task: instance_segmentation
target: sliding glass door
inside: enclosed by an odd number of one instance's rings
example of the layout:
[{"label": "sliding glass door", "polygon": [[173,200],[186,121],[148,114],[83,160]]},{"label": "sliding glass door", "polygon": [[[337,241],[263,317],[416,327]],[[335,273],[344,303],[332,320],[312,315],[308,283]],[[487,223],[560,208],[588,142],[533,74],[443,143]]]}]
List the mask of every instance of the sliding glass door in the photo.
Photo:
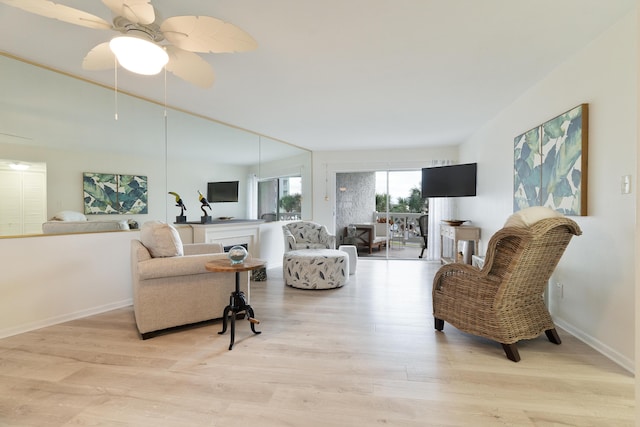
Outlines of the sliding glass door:
[{"label": "sliding glass door", "polygon": [[421,197],[421,170],[405,170],[401,171],[381,171],[336,173],[336,229],[339,244],[356,244],[360,256],[385,259],[395,258],[402,259],[419,259],[425,239],[422,236],[419,220],[428,210],[426,203]]},{"label": "sliding glass door", "polygon": [[428,212],[427,201],[421,198],[421,170],[407,170],[403,171],[376,171],[376,195],[377,205],[375,222],[387,224],[387,241],[385,258],[417,259],[421,256],[424,240],[423,231],[420,227],[420,218]]}]

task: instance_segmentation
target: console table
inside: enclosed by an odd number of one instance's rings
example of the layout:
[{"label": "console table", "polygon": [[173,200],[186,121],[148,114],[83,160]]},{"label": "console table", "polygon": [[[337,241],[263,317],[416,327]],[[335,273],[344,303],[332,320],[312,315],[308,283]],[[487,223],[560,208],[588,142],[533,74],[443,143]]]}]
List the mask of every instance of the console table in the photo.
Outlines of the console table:
[{"label": "console table", "polygon": [[[479,254],[480,227],[459,225],[461,226],[454,226],[442,224],[440,230],[440,251],[441,263],[446,264],[456,262],[456,258],[458,249],[458,241],[470,241],[474,242],[474,253]],[[444,239],[452,240],[452,252],[451,256],[446,256],[444,253]]]}]

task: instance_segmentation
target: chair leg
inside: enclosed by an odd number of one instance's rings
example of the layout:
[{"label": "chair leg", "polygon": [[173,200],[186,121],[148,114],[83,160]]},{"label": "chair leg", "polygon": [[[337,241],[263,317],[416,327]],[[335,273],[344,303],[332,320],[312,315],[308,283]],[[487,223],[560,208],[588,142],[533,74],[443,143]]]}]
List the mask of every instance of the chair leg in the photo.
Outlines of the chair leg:
[{"label": "chair leg", "polygon": [[551,342],[558,345],[561,344],[561,340],[555,328],[547,330],[546,329],[545,333],[550,342]]},{"label": "chair leg", "polygon": [[434,317],[434,325],[436,330],[441,331],[443,330],[444,326],[444,320],[440,319]]},{"label": "chair leg", "polygon": [[516,343],[512,343],[514,344],[501,344],[503,348],[508,359],[513,361],[514,362],[519,362],[520,360],[520,356],[517,347]]}]

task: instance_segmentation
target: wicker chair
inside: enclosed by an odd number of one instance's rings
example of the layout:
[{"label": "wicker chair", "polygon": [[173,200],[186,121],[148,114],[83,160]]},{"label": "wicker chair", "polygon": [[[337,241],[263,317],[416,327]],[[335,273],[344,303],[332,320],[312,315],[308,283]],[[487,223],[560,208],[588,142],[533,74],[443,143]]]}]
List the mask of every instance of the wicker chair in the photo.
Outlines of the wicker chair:
[{"label": "wicker chair", "polygon": [[484,265],[481,270],[466,264],[453,263],[441,267],[435,276],[433,284],[433,311],[436,330],[443,331],[445,321],[465,332],[495,340],[501,344],[508,358],[517,363],[520,359],[516,343],[521,340],[534,338],[544,332],[550,341],[556,344],[562,343],[543,300],[543,292],[553,272],[572,237],[581,234],[581,230],[573,220],[562,217],[541,220],[527,228],[519,227],[505,227],[494,234],[489,242]]}]

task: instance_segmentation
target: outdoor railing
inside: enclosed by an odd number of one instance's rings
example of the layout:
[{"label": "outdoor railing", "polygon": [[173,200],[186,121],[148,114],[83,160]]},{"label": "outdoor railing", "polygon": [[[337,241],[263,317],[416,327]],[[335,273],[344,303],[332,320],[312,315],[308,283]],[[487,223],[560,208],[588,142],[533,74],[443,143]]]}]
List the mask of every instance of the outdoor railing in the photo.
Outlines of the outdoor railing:
[{"label": "outdoor railing", "polygon": [[280,212],[279,215],[279,221],[296,220],[300,220],[301,218],[301,212]]},{"label": "outdoor railing", "polygon": [[264,213],[259,217],[267,222],[277,221],[275,220],[282,221],[301,220],[301,212],[281,212],[279,213]]},{"label": "outdoor railing", "polygon": [[389,222],[389,237],[392,243],[398,242],[404,245],[409,242],[422,244],[423,240],[421,236],[418,218],[425,214],[419,213],[405,213],[389,212],[388,217],[386,212],[374,212],[373,217],[374,222]]}]

